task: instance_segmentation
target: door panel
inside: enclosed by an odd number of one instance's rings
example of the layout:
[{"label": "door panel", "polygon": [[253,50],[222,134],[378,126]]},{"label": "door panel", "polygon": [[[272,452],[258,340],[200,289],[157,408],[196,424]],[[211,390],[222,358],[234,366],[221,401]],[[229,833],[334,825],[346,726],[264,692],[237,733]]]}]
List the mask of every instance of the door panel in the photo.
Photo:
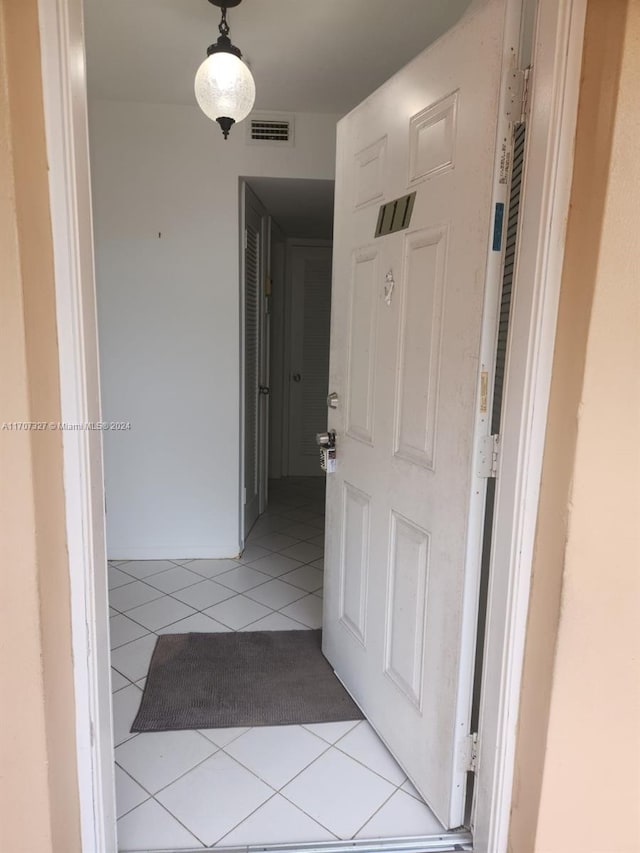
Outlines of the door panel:
[{"label": "door panel", "polygon": [[[395,454],[434,471],[435,457],[435,432],[437,420],[438,381],[440,370],[440,353],[448,228],[440,227],[411,233],[405,240],[403,265],[405,272],[403,283],[400,328],[400,355],[398,389],[398,409],[396,425]],[[415,388],[422,388],[422,394],[416,397]]]},{"label": "door panel", "polygon": [[266,213],[253,193],[245,186],[244,224],[245,240],[243,267],[244,293],[244,486],[245,494],[244,517],[244,532],[246,536],[259,515],[264,509],[267,476],[266,463],[267,396],[260,394],[260,385],[268,385],[268,330],[265,309],[264,281],[265,277],[265,231]]},{"label": "door panel", "polygon": [[289,476],[312,476],[321,474],[315,437],[317,432],[326,430],[327,418],[326,400],[328,391],[332,249],[325,246],[293,246],[290,253],[291,273],[291,350],[289,382]]},{"label": "door panel", "polygon": [[379,272],[378,251],[373,248],[353,252],[353,266],[350,280],[349,319],[349,328],[347,360],[347,387],[346,402],[347,418],[346,429],[350,436],[370,444],[373,442],[373,417],[376,341],[378,302],[376,288]]},{"label": "door panel", "polygon": [[430,534],[397,513],[392,511],[391,526],[391,551],[389,565],[388,605],[384,671],[418,709],[422,708],[422,680],[426,603]]},{"label": "door panel", "polygon": [[370,534],[370,496],[345,481],[343,492],[343,514],[342,527],[344,531],[340,567],[340,612],[339,617],[344,626],[362,643],[366,644],[366,617],[368,556],[368,545]]},{"label": "door panel", "polygon": [[[338,394],[339,408],[329,411],[329,427],[337,433],[337,472],[327,477],[327,527],[323,648],[337,673],[446,828],[463,824],[466,781],[463,755],[470,722],[471,682],[460,675],[474,650],[461,639],[474,633],[462,629],[477,618],[477,609],[465,612],[466,589],[477,589],[480,553],[466,554],[470,513],[482,513],[486,482],[476,479],[473,454],[486,267],[492,223],[492,186],[503,47],[502,40],[506,0],[487,0],[338,124],[336,203],[329,390]],[[418,193],[408,229],[374,239],[380,205],[414,190]]]},{"label": "door panel", "polygon": [[272,221],[265,209],[262,218],[262,248],[263,272],[261,279],[259,337],[260,354],[258,394],[258,510],[260,515],[265,511],[268,503],[270,420],[271,388],[271,365],[270,361],[271,347],[271,300],[272,260],[271,255],[272,239],[271,235]]}]

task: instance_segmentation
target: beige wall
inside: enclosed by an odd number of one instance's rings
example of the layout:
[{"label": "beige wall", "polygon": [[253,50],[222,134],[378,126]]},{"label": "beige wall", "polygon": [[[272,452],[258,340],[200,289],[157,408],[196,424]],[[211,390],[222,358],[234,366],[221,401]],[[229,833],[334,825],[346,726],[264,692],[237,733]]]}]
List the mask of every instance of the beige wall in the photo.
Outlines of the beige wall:
[{"label": "beige wall", "polygon": [[637,853],[640,849],[640,681],[639,640],[640,410],[640,8],[639,0],[589,0],[573,188],[557,338],[526,651],[510,843],[511,853]]},{"label": "beige wall", "polygon": [[[0,803],[0,850],[12,853],[74,853],[80,849],[73,704],[68,573],[63,501],[61,433],[0,431],[0,507],[2,551],[0,557]],[[0,300],[0,421],[60,421],[52,252],[39,57],[37,0],[2,0],[0,7]]]}]

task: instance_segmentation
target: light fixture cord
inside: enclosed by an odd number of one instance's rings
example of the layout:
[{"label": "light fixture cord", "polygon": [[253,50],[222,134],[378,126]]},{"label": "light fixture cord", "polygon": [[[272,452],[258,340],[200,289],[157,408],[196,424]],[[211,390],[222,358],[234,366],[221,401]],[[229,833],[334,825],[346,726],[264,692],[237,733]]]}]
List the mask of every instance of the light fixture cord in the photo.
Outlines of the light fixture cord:
[{"label": "light fixture cord", "polygon": [[228,37],[230,30],[226,17],[227,13],[227,7],[222,7],[221,17],[221,21],[219,25],[219,31],[222,36]]}]

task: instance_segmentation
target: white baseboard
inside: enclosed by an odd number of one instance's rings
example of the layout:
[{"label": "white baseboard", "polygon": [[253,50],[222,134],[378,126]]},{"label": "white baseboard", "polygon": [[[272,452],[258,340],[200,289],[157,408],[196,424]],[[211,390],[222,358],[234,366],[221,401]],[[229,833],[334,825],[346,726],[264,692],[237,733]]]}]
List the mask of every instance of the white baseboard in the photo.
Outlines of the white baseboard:
[{"label": "white baseboard", "polygon": [[229,549],[221,550],[208,544],[197,546],[192,545],[188,547],[180,545],[144,546],[135,546],[123,544],[118,544],[108,547],[108,560],[152,560],[156,559],[169,560],[204,559],[233,559],[238,557],[241,552],[240,545],[230,554]]}]

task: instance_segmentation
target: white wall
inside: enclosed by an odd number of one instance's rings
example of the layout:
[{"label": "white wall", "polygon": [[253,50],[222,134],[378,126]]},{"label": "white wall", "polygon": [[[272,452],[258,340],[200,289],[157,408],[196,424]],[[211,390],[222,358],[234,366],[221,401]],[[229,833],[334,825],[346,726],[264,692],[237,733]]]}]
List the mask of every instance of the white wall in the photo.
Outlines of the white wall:
[{"label": "white wall", "polygon": [[131,422],[131,431],[105,433],[105,458],[108,554],[112,558],[226,557],[239,552],[239,213],[239,175],[333,179],[337,116],[297,114],[294,148],[246,145],[244,126],[235,127],[226,143],[217,127],[191,106],[95,101],[89,105],[103,408],[103,420]]}]

